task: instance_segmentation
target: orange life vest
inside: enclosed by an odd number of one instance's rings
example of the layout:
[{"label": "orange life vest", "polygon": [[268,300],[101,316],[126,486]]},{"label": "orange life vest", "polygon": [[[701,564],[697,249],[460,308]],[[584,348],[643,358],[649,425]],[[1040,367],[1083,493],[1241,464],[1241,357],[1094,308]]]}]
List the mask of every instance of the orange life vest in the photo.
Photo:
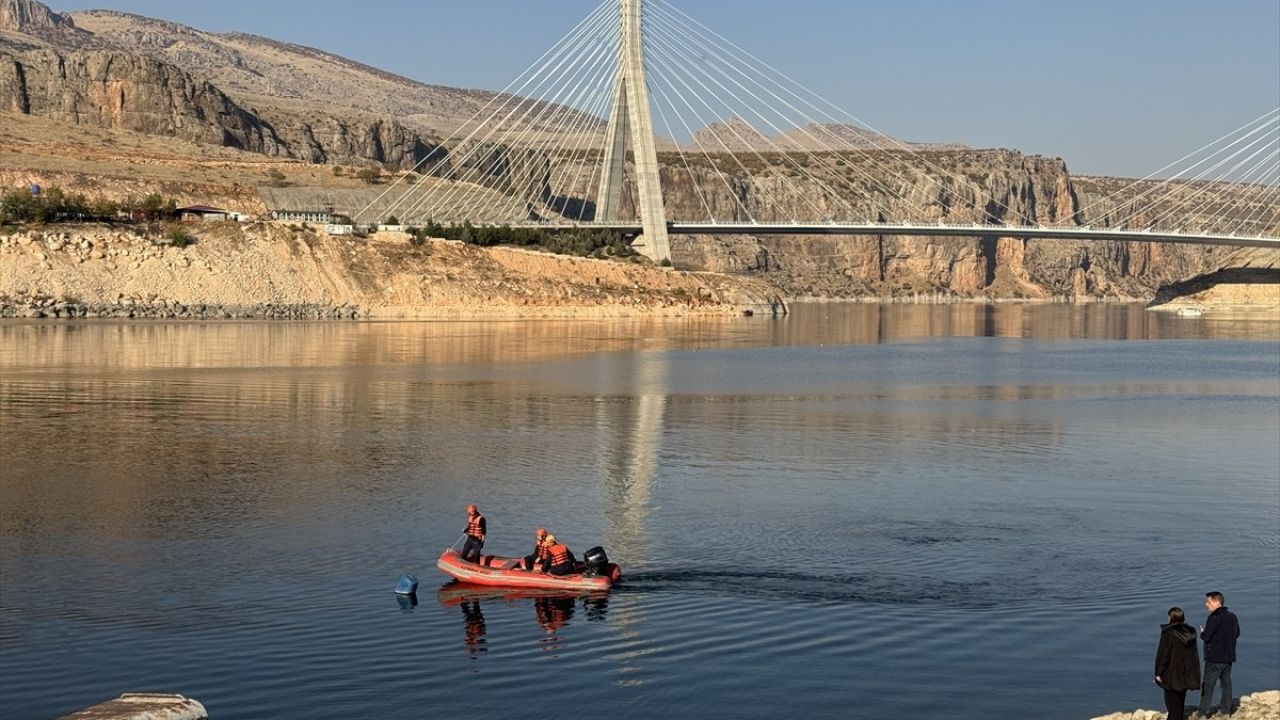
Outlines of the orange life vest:
[{"label": "orange life vest", "polygon": [[549,552],[551,556],[551,565],[554,566],[565,564],[570,562],[571,554],[569,548],[565,545],[561,543],[557,543],[549,548]]},{"label": "orange life vest", "polygon": [[482,524],[484,521],[483,515],[477,513],[474,517],[469,520],[466,532],[466,534],[481,541],[485,535]]},{"label": "orange life vest", "polygon": [[542,561],[551,559],[551,546],[540,540],[536,545],[534,554],[537,560]]}]

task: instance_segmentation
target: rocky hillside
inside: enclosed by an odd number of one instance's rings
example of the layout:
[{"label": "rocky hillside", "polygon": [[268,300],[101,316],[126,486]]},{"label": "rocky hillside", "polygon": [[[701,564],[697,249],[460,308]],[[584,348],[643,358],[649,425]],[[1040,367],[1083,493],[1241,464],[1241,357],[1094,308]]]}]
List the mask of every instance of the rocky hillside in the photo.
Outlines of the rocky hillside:
[{"label": "rocky hillside", "polygon": [[73,21],[68,15],[54,12],[43,4],[29,0],[6,0],[0,3],[0,31],[20,32],[45,37],[58,37],[71,41],[77,36],[84,40],[89,34],[78,29]]},{"label": "rocky hillside", "polygon": [[[239,34],[218,35],[148,18],[107,12],[60,14],[33,0],[0,0],[0,179],[6,188],[31,183],[58,184],[89,195],[152,192],[259,213],[264,207],[250,189],[262,185],[291,186],[287,202],[317,207],[333,204],[329,188],[360,199],[353,169],[322,165],[378,163],[405,169],[428,157],[443,158],[433,175],[480,171],[480,193],[514,195],[510,207],[534,216],[590,217],[597,177],[580,154],[531,152],[521,160],[487,146],[463,163],[465,149],[431,131],[459,121],[494,95],[423,85],[321,51]],[[671,219],[789,221],[793,218],[879,218],[892,221],[1112,224],[1133,194],[1153,200],[1153,212],[1174,211],[1200,188],[1176,185],[1130,186],[1128,180],[1071,177],[1063,160],[935,145],[912,152],[865,149],[888,139],[844,126],[814,127],[769,139],[737,120],[703,130],[699,139],[739,151],[685,158],[666,151],[660,158]],[[677,265],[720,272],[758,274],[792,297],[894,297],[918,295],[1037,298],[1072,297],[1150,298],[1161,285],[1221,269],[1222,249],[1130,242],[1026,241],[1011,233],[982,239],[875,237],[750,237],[674,238]],[[803,155],[762,154],[746,150],[766,141],[794,143]],[[1250,206],[1219,208],[1247,214],[1280,198],[1258,194]],[[448,220],[426,207],[402,221]],[[459,205],[480,222],[479,204]],[[335,209],[353,214],[371,200]],[[138,137],[165,138],[156,148]],[[837,152],[820,138],[839,139]],[[334,109],[326,115],[310,109],[323,105]]]},{"label": "rocky hillside", "polygon": [[99,44],[153,57],[207,79],[246,106],[276,115],[292,115],[296,121],[314,117],[316,107],[325,107],[336,116],[347,118],[393,118],[418,132],[439,137],[454,132],[499,95],[493,92],[424,84],[317,49],[242,33],[211,33],[170,22],[130,14],[105,11],[88,11],[68,15],[78,27],[90,33]]},{"label": "rocky hillside", "polygon": [[[672,238],[677,264],[723,272],[760,273],[793,297],[894,297],[931,294],[1036,299],[1100,297],[1148,300],[1161,285],[1218,269],[1229,250],[1202,246],[1129,242],[1024,240],[1011,233],[978,240],[955,238],[796,236]],[[894,152],[831,154],[803,168],[818,180],[804,178],[788,164],[736,166],[728,161],[690,169],[668,157],[663,169],[669,215],[676,219],[711,216],[721,221],[758,220],[788,222],[792,217],[856,216],[893,221],[998,222],[1013,226],[1027,223],[1106,224],[1109,206],[1098,182],[1076,183],[1063,160],[1029,156],[1012,151],[949,150],[920,153]],[[1239,207],[1234,212],[1247,215],[1255,208]],[[1183,191],[1173,186],[1163,191],[1175,195]],[[848,189],[837,198],[833,188]]]},{"label": "rocky hillside", "polygon": [[[0,0],[0,108],[50,118],[67,124],[126,129],[312,162],[377,162],[393,167],[410,167],[437,148],[429,136],[396,122],[364,113],[348,115],[314,114],[300,116],[275,105],[252,106],[243,98],[235,98],[210,79],[211,73],[193,73],[158,50],[170,50],[185,58],[197,57],[180,49],[180,43],[144,32],[131,36],[100,35],[81,27],[72,16],[54,13],[34,0]],[[167,27],[171,36],[199,38],[198,32],[138,17],[138,23]],[[221,57],[221,63],[247,68],[244,58]],[[217,64],[209,57],[185,65]]]},{"label": "rocky hillside", "polygon": [[632,262],[559,256],[528,250],[478,247],[440,240],[413,247],[405,234],[378,234],[364,241],[271,224],[208,223],[194,229],[195,243],[185,247],[167,246],[158,238],[105,226],[81,225],[0,235],[0,316],[56,317],[89,316],[184,318],[262,317],[301,318],[323,317],[424,318],[477,317],[565,317],[766,313],[785,310],[772,287],[756,279],[674,271]]},{"label": "rocky hillside", "polygon": [[[90,123],[207,140],[208,132],[171,132],[177,121],[156,122],[155,116],[166,108],[151,101],[181,91],[162,84],[141,95],[123,95],[130,107],[112,108],[109,102],[122,96],[107,90],[88,92],[96,82],[142,86],[161,76],[174,76],[178,86],[194,84],[216,95],[215,104],[235,106],[226,140],[230,146],[318,163],[374,161],[398,168],[410,167],[433,148],[434,139],[465,136],[492,101],[504,99],[497,93],[424,84],[323,51],[242,33],[210,33],[175,23],[125,13],[96,10],[63,15],[34,0],[0,0],[0,62],[6,66],[0,106],[83,124]],[[696,135],[696,142],[713,152],[763,152],[780,147],[810,151],[894,146],[898,141],[851,125],[817,125],[770,137],[736,119],[711,124]],[[604,124],[595,121],[590,132],[579,134],[579,113],[551,114],[551,125],[524,129],[559,135],[572,128],[574,143],[600,143]],[[51,114],[47,103],[30,103],[31,95],[54,91],[65,99]],[[242,114],[261,128],[262,142],[245,142]],[[79,72],[85,67],[114,69],[110,77]],[[192,108],[180,101],[170,114],[179,117]],[[676,149],[672,139],[658,138],[661,148]],[[153,117],[130,123],[130,113]],[[61,78],[64,60],[72,72]],[[923,150],[950,146],[912,145]],[[124,55],[130,62],[114,67]]]},{"label": "rocky hillside", "polygon": [[931,150],[959,150],[970,149],[963,145],[902,142],[889,136],[849,124],[831,123],[813,123],[770,135],[761,131],[742,119],[734,117],[724,121],[714,122],[695,133],[691,141],[682,148],[692,153],[750,153],[789,152],[802,153],[825,152],[846,152],[850,150],[879,150],[908,149],[920,151]]}]

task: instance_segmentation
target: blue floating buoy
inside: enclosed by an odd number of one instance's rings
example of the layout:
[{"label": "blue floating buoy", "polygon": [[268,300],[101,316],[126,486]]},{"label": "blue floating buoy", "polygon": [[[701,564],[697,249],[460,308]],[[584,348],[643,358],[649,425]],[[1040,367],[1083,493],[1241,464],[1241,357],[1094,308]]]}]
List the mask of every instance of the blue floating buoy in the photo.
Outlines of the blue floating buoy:
[{"label": "blue floating buoy", "polygon": [[413,574],[406,574],[400,578],[395,590],[396,594],[407,595],[416,593],[419,581]]}]

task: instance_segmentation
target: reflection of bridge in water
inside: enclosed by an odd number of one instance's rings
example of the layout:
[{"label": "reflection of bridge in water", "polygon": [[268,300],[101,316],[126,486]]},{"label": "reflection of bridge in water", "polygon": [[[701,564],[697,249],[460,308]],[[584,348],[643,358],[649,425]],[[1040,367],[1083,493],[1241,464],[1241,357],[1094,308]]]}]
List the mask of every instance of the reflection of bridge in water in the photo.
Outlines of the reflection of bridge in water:
[{"label": "reflection of bridge in water", "polygon": [[[1045,188],[1049,196],[1071,196],[1065,206],[1037,207],[1034,171],[1023,182],[994,170],[951,164],[940,155],[892,139],[833,105],[665,0],[605,0],[515,81],[402,178],[355,215],[358,222],[374,222],[395,214],[401,222],[469,223],[550,229],[577,228],[612,230],[634,237],[636,249],[656,261],[671,260],[669,234],[835,234],[892,237],[1053,239],[1182,243],[1280,248],[1280,108],[1274,109],[1146,177],[1081,207],[1069,187]],[[678,187],[689,202],[673,203],[666,191]]]},{"label": "reflection of bridge in water", "polygon": [[667,403],[668,364],[666,351],[640,351],[622,355],[609,365],[609,372],[615,375],[619,386],[632,388],[632,394],[614,397],[600,396],[596,398],[596,424],[600,451],[599,470],[605,482],[606,514],[609,522],[607,550],[617,557],[649,557],[647,525],[656,477]]}]

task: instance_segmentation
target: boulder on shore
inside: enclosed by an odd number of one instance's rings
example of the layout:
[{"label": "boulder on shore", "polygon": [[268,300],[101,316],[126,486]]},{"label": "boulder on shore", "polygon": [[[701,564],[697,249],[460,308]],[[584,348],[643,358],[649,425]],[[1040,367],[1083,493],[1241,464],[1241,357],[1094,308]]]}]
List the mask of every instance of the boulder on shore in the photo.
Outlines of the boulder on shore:
[{"label": "boulder on shore", "polygon": [[[1235,712],[1229,716],[1232,720],[1280,720],[1280,689],[1256,693],[1239,698]],[[1130,712],[1119,712],[1093,718],[1093,720],[1165,720],[1167,714],[1163,711],[1147,710],[1138,710]],[[1199,699],[1196,693],[1189,693],[1188,704],[1194,706],[1193,699]],[[1203,716],[1189,714],[1187,718],[1199,718]]]}]

